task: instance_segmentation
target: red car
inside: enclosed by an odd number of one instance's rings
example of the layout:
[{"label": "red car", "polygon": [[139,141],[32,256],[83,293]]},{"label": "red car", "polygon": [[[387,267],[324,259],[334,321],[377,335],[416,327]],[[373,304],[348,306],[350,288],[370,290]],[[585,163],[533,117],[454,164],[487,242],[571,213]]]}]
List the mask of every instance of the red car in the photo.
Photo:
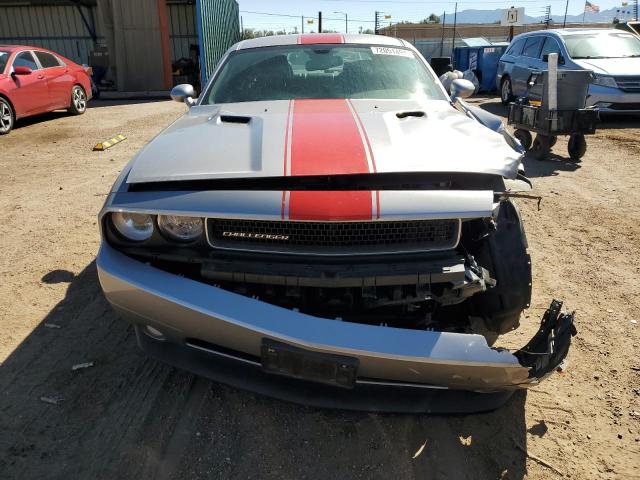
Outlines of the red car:
[{"label": "red car", "polygon": [[10,133],[17,119],[61,109],[67,109],[71,114],[80,115],[85,112],[88,100],[91,96],[90,69],[77,64],[53,52],[40,48],[25,46],[0,46],[0,135]]}]

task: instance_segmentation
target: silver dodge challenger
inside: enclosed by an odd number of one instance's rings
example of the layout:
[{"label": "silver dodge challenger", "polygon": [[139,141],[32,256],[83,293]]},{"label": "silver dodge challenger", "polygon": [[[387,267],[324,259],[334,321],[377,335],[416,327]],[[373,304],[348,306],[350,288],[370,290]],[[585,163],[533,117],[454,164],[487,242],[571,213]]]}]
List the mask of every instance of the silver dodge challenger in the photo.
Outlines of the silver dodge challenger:
[{"label": "silver dodge challenger", "polygon": [[226,384],[286,400],[320,407],[399,412],[469,412],[493,409],[503,404],[516,389],[530,387],[559,368],[566,356],[575,331],[573,314],[562,313],[562,302],[553,301],[530,343],[515,351],[491,347],[498,336],[518,327],[521,312],[529,306],[532,286],[531,263],[513,186],[527,181],[521,165],[523,149],[504,128],[500,119],[464,102],[474,86],[457,79],[447,93],[422,56],[406,41],[381,36],[310,34],[271,37],[241,41],[227,52],[198,98],[190,85],[175,86],[171,97],[188,105],[188,112],[146,145],[121,172],[99,215],[102,241],[96,264],[105,296],[119,314],[133,324],[140,347],[154,358]]}]

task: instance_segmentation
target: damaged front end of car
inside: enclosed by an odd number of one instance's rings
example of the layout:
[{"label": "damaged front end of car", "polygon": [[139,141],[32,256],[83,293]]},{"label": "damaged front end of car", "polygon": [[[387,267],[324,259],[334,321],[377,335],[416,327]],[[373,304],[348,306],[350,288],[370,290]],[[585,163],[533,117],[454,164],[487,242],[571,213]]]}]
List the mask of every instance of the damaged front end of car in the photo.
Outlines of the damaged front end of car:
[{"label": "damaged front end of car", "polygon": [[[534,385],[554,371],[566,357],[575,328],[573,314],[561,313],[561,302],[554,301],[545,314],[539,331],[525,347],[514,352],[491,346],[497,337],[518,327],[521,312],[529,306],[531,295],[531,263],[520,216],[499,175],[441,173],[404,175],[384,174],[350,177],[200,181],[119,185],[110,195],[100,217],[103,241],[97,262],[102,289],[115,309],[135,325],[139,344],[153,357],[219,381],[276,397],[315,406],[379,411],[466,412],[494,409],[504,403],[515,390]],[[380,218],[369,221],[310,219],[299,221],[281,218],[280,201],[284,187],[287,192],[365,192],[379,192]],[[148,220],[148,238],[129,239],[113,224],[116,214]],[[185,217],[202,226],[197,235],[188,241],[176,239],[166,228],[169,216],[174,223]]]}]

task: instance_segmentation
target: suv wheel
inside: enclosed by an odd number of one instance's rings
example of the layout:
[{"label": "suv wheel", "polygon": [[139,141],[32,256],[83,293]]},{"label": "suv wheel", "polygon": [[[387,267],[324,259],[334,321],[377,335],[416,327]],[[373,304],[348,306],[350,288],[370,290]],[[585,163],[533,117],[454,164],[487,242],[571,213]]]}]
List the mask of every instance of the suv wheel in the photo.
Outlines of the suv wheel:
[{"label": "suv wheel", "polygon": [[514,100],[511,82],[509,77],[503,78],[501,89],[501,101],[503,105],[507,105]]},{"label": "suv wheel", "polygon": [[8,101],[3,98],[0,98],[0,135],[7,134],[11,131],[14,125],[15,120],[13,111],[11,106]]},{"label": "suv wheel", "polygon": [[87,98],[86,94],[84,90],[81,86],[77,85],[73,87],[71,94],[71,103],[68,112],[74,115],[80,115],[85,113],[87,105]]}]

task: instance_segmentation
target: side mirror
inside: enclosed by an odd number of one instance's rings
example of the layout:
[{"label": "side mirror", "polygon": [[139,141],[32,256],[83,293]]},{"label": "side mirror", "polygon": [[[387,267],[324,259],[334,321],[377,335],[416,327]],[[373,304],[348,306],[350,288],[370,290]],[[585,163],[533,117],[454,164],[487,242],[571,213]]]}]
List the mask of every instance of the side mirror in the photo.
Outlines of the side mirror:
[{"label": "side mirror", "polygon": [[193,86],[189,84],[181,84],[174,86],[170,93],[171,98],[175,101],[181,103],[186,103],[190,107],[194,105],[195,103],[196,92]]},{"label": "side mirror", "polygon": [[475,85],[471,81],[463,79],[456,79],[451,83],[450,89],[451,99],[455,101],[456,99],[460,98],[464,99],[470,97],[475,91]]},{"label": "side mirror", "polygon": [[32,69],[28,67],[22,66],[14,66],[13,69],[13,75],[29,75],[32,73]]}]

